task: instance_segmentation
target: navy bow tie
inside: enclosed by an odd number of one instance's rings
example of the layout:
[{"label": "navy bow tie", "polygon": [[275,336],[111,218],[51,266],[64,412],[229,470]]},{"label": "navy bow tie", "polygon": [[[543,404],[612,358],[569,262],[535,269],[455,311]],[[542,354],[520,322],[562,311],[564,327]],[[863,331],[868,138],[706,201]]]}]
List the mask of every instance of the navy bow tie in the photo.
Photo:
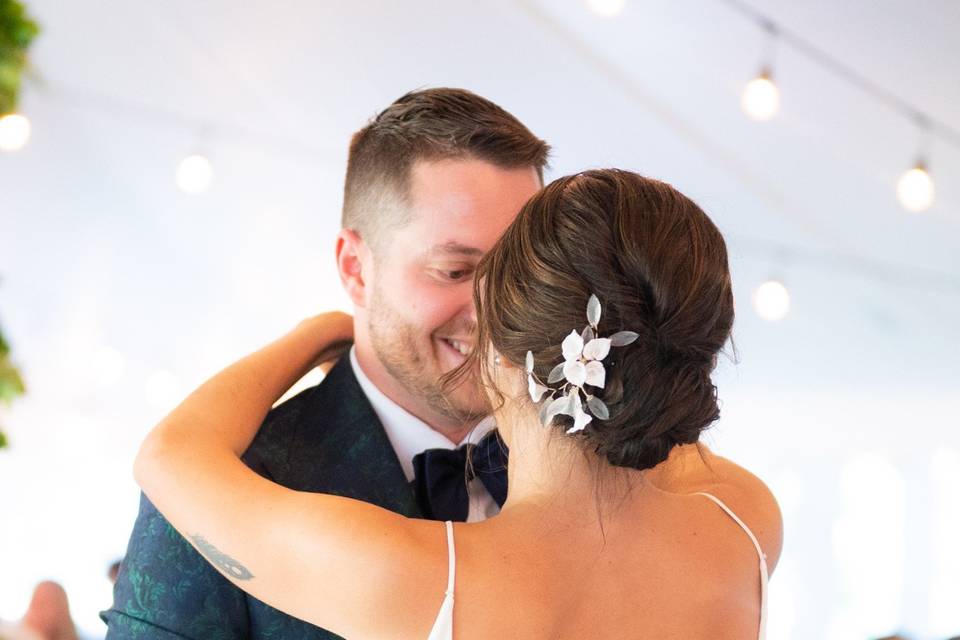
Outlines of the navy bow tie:
[{"label": "navy bow tie", "polygon": [[[425,518],[436,520],[466,521],[469,509],[467,482],[478,477],[500,507],[505,502],[507,494],[507,448],[495,428],[475,445],[464,445],[456,449],[428,449],[414,456],[413,463],[415,475],[414,486],[418,503]],[[466,465],[469,456],[472,465]]]}]

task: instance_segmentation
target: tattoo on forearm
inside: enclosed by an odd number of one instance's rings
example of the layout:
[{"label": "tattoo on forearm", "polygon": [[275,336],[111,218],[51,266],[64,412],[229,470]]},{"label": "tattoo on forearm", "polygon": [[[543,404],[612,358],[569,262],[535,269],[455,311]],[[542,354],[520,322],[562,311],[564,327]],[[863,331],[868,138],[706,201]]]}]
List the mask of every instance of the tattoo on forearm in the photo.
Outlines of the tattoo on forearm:
[{"label": "tattoo on forearm", "polygon": [[253,574],[245,567],[234,559],[215,548],[212,544],[198,534],[191,536],[191,539],[200,552],[216,567],[236,580],[248,580],[254,578]]}]

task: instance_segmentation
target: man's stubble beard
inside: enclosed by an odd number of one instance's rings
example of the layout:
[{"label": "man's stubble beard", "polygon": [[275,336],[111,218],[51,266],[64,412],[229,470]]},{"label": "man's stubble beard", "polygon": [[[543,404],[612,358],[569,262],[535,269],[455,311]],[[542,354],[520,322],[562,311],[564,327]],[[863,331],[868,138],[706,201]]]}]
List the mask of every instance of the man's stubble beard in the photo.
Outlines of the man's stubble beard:
[{"label": "man's stubble beard", "polygon": [[[392,308],[385,295],[375,286],[372,300],[368,306],[369,322],[369,333],[373,350],[387,372],[411,394],[423,400],[431,410],[466,425],[477,421],[492,412],[487,400],[481,393],[475,375],[468,376],[457,386],[445,394],[438,377],[448,372],[438,370],[438,363],[433,353],[421,353],[417,343],[418,328],[404,320],[402,316]],[[430,350],[436,349],[432,336],[428,338]]]}]

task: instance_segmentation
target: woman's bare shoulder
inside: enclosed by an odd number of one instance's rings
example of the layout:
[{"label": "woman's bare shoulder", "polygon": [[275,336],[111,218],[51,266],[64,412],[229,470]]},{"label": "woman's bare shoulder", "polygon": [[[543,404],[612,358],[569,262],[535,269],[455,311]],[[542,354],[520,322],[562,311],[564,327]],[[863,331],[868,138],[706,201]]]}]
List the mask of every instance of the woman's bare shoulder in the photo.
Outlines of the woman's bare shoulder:
[{"label": "woman's bare shoulder", "polygon": [[778,562],[782,547],[783,528],[782,515],[775,496],[763,480],[745,468],[729,459],[714,453],[704,444],[679,446],[665,464],[670,465],[664,474],[669,484],[663,489],[676,493],[689,494],[701,492],[712,494],[723,502],[747,525],[757,538],[767,558],[768,569],[771,573]]}]

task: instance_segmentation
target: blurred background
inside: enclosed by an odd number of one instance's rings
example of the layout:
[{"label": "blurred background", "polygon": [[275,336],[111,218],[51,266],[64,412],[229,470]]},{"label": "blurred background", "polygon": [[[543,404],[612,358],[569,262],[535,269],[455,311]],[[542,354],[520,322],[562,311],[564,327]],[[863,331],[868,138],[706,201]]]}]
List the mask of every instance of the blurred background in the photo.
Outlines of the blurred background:
[{"label": "blurred background", "polygon": [[[770,639],[869,639],[899,632],[915,640],[960,634],[960,148],[960,3],[953,0],[807,0],[683,0],[329,1],[127,0],[28,0],[25,7],[39,26],[14,118],[0,122],[0,321],[9,352],[0,422],[8,443],[0,452],[0,620],[22,616],[34,584],[49,577],[64,585],[81,636],[99,639],[106,632],[96,613],[112,601],[107,567],[124,553],[139,499],[130,468],[142,436],[192,388],[223,366],[322,309],[349,308],[336,274],[333,255],[349,135],[408,89],[462,86],[500,103],[554,146],[550,178],[591,167],[618,166],[668,181],[699,203],[727,235],[737,300],[736,360],[723,361],[717,373],[723,414],[706,443],[757,473],[777,493],[785,518],[785,550],[770,587]],[[18,394],[11,365],[18,369],[26,393]]]}]

